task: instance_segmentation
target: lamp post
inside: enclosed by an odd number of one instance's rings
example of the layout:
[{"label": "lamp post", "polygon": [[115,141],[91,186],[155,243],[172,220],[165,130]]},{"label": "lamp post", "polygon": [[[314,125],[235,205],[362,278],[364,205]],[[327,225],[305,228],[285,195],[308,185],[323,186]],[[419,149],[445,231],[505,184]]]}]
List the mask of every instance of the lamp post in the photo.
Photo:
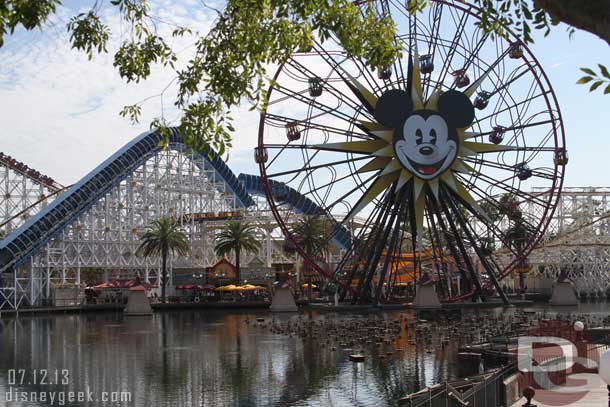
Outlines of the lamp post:
[{"label": "lamp post", "polygon": [[[582,321],[577,321],[573,324],[573,328],[576,334],[576,344],[577,356],[580,358],[587,358],[588,354],[588,345],[583,339],[583,333],[585,326]],[[581,373],[585,371],[585,366],[580,363],[576,363],[573,367],[573,373]]]},{"label": "lamp post", "polygon": [[528,387],[523,390],[523,396],[527,399],[526,403],[521,406],[524,407],[537,407],[536,405],[531,403],[532,398],[535,396],[535,391],[532,387]]},{"label": "lamp post", "polygon": [[577,334],[577,338],[578,340],[582,339],[582,333],[584,329],[585,326],[583,322],[579,321],[576,321],[573,326],[573,327]]},{"label": "lamp post", "polygon": [[610,349],[602,354],[600,358],[599,369],[599,375],[604,381],[607,385],[608,393],[608,406],[610,407]]}]

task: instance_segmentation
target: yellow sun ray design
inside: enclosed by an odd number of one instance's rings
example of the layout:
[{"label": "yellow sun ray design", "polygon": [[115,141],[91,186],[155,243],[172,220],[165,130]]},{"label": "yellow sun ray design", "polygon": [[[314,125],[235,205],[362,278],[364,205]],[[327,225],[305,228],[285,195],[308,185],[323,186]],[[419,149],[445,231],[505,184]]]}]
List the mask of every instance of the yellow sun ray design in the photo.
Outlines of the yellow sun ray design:
[{"label": "yellow sun ray design", "polygon": [[502,145],[490,144],[488,143],[470,142],[465,141],[460,144],[460,154],[463,156],[469,156],[476,155],[481,153],[500,152],[514,150],[514,147]]},{"label": "yellow sun ray design", "polygon": [[364,173],[368,172],[382,169],[386,167],[392,159],[389,157],[376,157],[363,166],[359,168],[356,172],[359,173]]},{"label": "yellow sun ray design", "polygon": [[388,129],[380,123],[367,121],[363,120],[358,121],[361,127],[371,132],[381,130],[391,130],[392,129]]},{"label": "yellow sun ray design", "polygon": [[378,196],[385,191],[397,179],[399,175],[395,172],[390,174],[380,175],[371,185],[362,197],[354,207],[348,214],[344,219],[343,223],[351,219],[365,207],[369,204]]},{"label": "yellow sun ray design", "polygon": [[[405,116],[400,118],[400,125],[391,125],[381,119],[375,121],[359,120],[357,125],[369,134],[370,140],[351,141],[340,143],[316,144],[315,148],[347,153],[367,154],[373,158],[358,169],[357,173],[377,171],[376,177],[345,219],[350,219],[394,185],[395,196],[408,185],[412,185],[410,199],[412,200],[419,246],[424,225],[426,201],[428,192],[438,200],[443,186],[478,213],[487,218],[487,215],[461,181],[454,173],[471,174],[477,175],[477,171],[465,162],[463,158],[476,155],[514,150],[514,147],[471,140],[481,136],[479,132],[465,131],[472,126],[474,115],[470,121],[454,127],[453,161],[431,169],[438,171],[430,176],[425,171],[433,171],[422,167],[414,169],[412,163],[399,155],[404,153],[397,144],[401,136],[405,138],[413,116],[420,115],[413,122],[424,123],[435,114],[440,117],[443,104],[447,104],[446,94],[453,92],[452,97],[466,99],[474,112],[470,99],[487,76],[482,76],[462,93],[457,91],[441,91],[440,84],[431,94],[427,101],[424,98],[418,51],[414,48],[410,95],[403,91],[411,110]],[[383,103],[384,94],[377,96],[341,67],[339,74],[344,78],[348,86],[355,95],[377,119],[376,111]],[[443,119],[448,128],[450,119]],[[396,109],[392,105],[389,110]]]},{"label": "yellow sun ray design", "polygon": [[399,191],[406,185],[408,181],[410,181],[413,176],[411,173],[406,170],[402,169],[400,174],[399,177],[396,190]]},{"label": "yellow sun ray design", "polygon": [[430,180],[428,183],[429,188],[433,194],[436,199],[440,198],[439,197],[439,180],[437,178]]}]

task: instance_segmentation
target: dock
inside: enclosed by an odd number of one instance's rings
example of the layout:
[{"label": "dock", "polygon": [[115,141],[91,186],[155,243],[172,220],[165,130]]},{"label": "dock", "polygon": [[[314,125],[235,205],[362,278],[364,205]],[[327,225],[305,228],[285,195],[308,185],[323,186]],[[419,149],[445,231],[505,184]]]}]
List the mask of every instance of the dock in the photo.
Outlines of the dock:
[{"label": "dock", "polygon": [[[58,306],[36,307],[25,307],[17,310],[13,309],[4,309],[0,310],[0,317],[20,315],[53,314],[81,313],[96,312],[121,312],[125,309],[125,304],[115,303],[109,303],[107,304],[87,304],[78,306]],[[270,302],[258,301],[241,301],[239,302],[211,302],[207,303],[203,302],[197,303],[157,303],[151,304],[152,309],[157,311],[166,310],[195,309],[269,309]]]},{"label": "dock", "polygon": [[380,304],[376,306],[370,305],[361,305],[341,304],[337,306],[330,303],[310,303],[309,307],[317,311],[338,312],[380,311],[395,310],[407,310],[411,309],[421,311],[455,310],[462,309],[487,309],[492,308],[515,307],[531,306],[534,302],[530,300],[511,300],[509,305],[505,305],[501,301],[493,300],[492,301],[482,302],[442,303],[441,308],[428,309],[422,308],[415,308],[412,303],[392,304]]}]

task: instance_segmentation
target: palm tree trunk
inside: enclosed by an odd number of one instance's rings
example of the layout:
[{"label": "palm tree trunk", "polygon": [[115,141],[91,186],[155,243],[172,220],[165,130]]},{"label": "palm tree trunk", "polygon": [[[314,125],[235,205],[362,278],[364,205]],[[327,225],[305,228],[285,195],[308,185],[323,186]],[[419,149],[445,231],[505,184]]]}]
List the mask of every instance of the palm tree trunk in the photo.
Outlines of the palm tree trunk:
[{"label": "palm tree trunk", "polygon": [[161,282],[162,292],[162,302],[166,304],[166,295],[167,273],[167,251],[163,250],[162,253],[162,278]]},{"label": "palm tree trunk", "polygon": [[236,285],[240,285],[241,280],[240,269],[240,248],[236,248],[235,255],[236,265]]}]

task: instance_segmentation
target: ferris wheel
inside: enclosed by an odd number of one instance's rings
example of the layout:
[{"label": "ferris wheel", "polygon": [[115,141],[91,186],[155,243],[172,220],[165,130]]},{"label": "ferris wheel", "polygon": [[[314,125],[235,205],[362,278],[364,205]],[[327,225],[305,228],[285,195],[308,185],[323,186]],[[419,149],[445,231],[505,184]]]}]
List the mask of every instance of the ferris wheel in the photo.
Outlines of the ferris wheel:
[{"label": "ferris wheel", "polygon": [[[543,234],[557,204],[567,158],[561,114],[548,78],[530,50],[506,29],[506,36],[487,33],[480,28],[477,8],[458,1],[435,1],[422,12],[410,11],[402,0],[369,1],[361,7],[373,7],[379,15],[391,16],[397,26],[396,42],[404,49],[402,57],[389,66],[370,68],[361,60],[348,55],[335,38],[316,44],[310,52],[294,54],[277,70],[259,126],[259,138],[255,157],[271,209],[288,240],[307,258],[288,226],[303,214],[318,217],[330,226],[328,240],[340,241],[340,257],[329,270],[309,263],[354,300],[365,302],[391,301],[400,289],[423,279],[437,281],[437,291],[446,300],[456,300],[475,295],[483,299],[495,292],[503,296],[499,281],[511,273],[527,268],[527,255]],[[294,199],[305,200],[309,205],[286,205]]]}]

